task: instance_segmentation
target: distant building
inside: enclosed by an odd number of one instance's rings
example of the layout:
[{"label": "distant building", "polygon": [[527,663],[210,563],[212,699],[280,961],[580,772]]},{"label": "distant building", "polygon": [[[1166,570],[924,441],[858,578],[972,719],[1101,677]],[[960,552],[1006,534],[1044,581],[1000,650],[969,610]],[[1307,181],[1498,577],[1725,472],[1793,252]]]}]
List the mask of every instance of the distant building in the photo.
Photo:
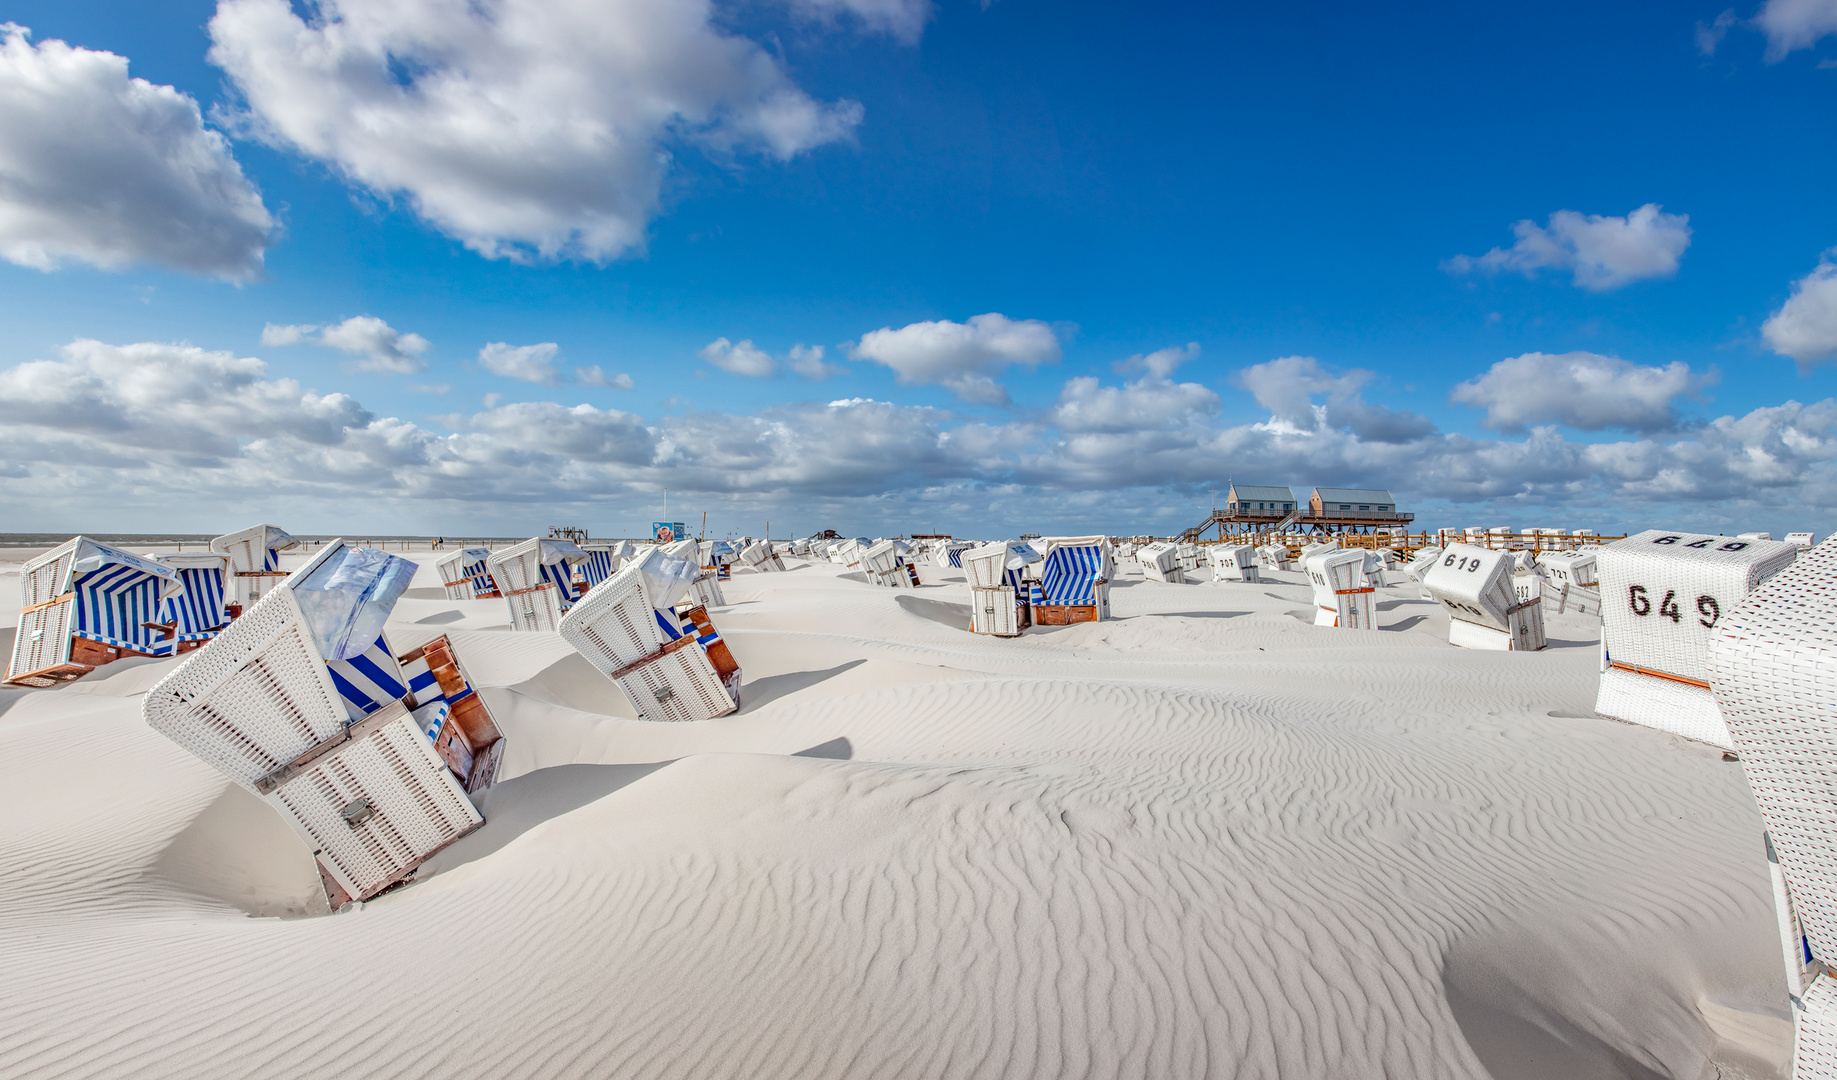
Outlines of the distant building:
[{"label": "distant building", "polygon": [[1239,485],[1233,484],[1228,493],[1226,511],[1234,515],[1280,516],[1293,511],[1296,506],[1296,498],[1292,490],[1286,487]]},{"label": "distant building", "polygon": [[1309,513],[1313,516],[1333,516],[1345,513],[1365,513],[1391,515],[1398,513],[1396,501],[1388,491],[1375,489],[1347,489],[1315,487],[1309,501]]}]

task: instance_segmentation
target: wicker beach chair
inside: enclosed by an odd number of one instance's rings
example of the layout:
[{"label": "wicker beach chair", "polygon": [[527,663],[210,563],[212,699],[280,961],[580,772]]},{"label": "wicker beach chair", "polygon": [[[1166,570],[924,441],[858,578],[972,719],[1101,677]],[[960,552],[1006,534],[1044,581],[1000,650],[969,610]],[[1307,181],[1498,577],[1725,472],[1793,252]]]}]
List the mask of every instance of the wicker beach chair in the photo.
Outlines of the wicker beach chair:
[{"label": "wicker beach chair", "polygon": [[1728,749],[1731,735],[1709,686],[1709,647],[1724,616],[1757,587],[1790,565],[1800,550],[1785,542],[1649,530],[1596,549],[1603,621],[1601,675],[1595,711],[1601,716],[1652,727]]},{"label": "wicker beach chair", "polygon": [[466,548],[443,557],[436,562],[436,569],[441,579],[446,599],[463,600],[494,598],[502,596],[486,564],[491,552],[485,548]]},{"label": "wicker beach chair", "polygon": [[[1439,561],[1444,549],[1440,546],[1427,546],[1417,551],[1404,571],[1405,575],[1419,586],[1421,599],[1434,599],[1425,588],[1421,588],[1424,575]],[[1442,530],[1447,532],[1452,530]]]},{"label": "wicker beach chair", "polygon": [[1546,576],[1546,584],[1543,596],[1546,608],[1554,613],[1571,612],[1599,617],[1601,613],[1597,558],[1593,551],[1577,550],[1568,552],[1552,552],[1540,556],[1538,561]]},{"label": "wicker beach chair", "polygon": [[[561,621],[561,636],[626,694],[641,719],[649,721],[689,721],[710,719],[730,713],[738,707],[740,671],[699,604],[690,608],[687,617],[676,614],[673,604],[687,592],[698,568],[660,554],[638,558],[590,594]],[[727,662],[717,668],[715,656]],[[720,644],[718,654],[709,646]]]},{"label": "wicker beach chair", "polygon": [[606,543],[592,543],[580,545],[588,557],[577,565],[584,587],[583,591],[589,590],[611,577],[631,554],[632,546],[628,540]]},{"label": "wicker beach chair", "polygon": [[1258,553],[1259,564],[1263,568],[1274,570],[1286,570],[1292,567],[1292,557],[1289,549],[1286,545],[1279,543],[1270,543],[1257,549]]},{"label": "wicker beach chair", "polygon": [[998,636],[1016,636],[1031,625],[1030,592],[1023,573],[1026,566],[1041,559],[1036,550],[1020,540],[982,545],[964,553],[963,562],[971,582],[971,632]]},{"label": "wicker beach chair", "polygon": [[[1831,973],[1837,958],[1837,843],[1831,826],[1837,815],[1837,671],[1837,543],[1828,540],[1724,608],[1708,631],[1708,679],[1765,825],[1787,984],[1795,1027],[1795,1078],[1837,1077],[1837,980]],[[1617,570],[1604,564],[1603,578]]]},{"label": "wicker beach chair", "polygon": [[490,555],[487,561],[489,573],[506,601],[511,617],[511,629],[518,631],[551,631],[556,629],[562,615],[578,601],[580,593],[573,579],[573,566],[588,559],[587,553],[570,541],[532,538]]},{"label": "wicker beach chair", "polygon": [[1182,584],[1188,580],[1181,564],[1179,546],[1171,543],[1155,542],[1138,549],[1137,558],[1147,579],[1173,584]]},{"label": "wicker beach chair", "polygon": [[453,773],[469,796],[478,794],[494,783],[504,749],[504,740],[482,696],[477,693],[448,636],[443,635],[396,657],[407,686],[407,704],[436,753]]},{"label": "wicker beach chair", "polygon": [[75,679],[105,664],[127,657],[171,655],[171,626],[161,620],[161,605],[184,590],[178,571],[161,563],[79,535],[30,561],[21,568],[21,607],[7,678],[9,684],[43,687]]},{"label": "wicker beach chair", "polygon": [[1115,572],[1107,543],[1100,536],[1069,539],[1057,538],[1047,542],[1038,584],[1030,587],[1030,614],[1033,625],[1045,626],[1100,621],[1109,618],[1109,583]]},{"label": "wicker beach chair", "polygon": [[1256,582],[1260,581],[1258,553],[1256,548],[1246,545],[1220,544],[1209,547],[1209,554],[1214,570],[1213,577],[1215,581]]},{"label": "wicker beach chair", "polygon": [[1316,608],[1315,625],[1345,629],[1376,630],[1375,591],[1369,578],[1366,552],[1332,550],[1313,555],[1304,562],[1312,589]]},{"label": "wicker beach chair", "polygon": [[279,568],[280,553],[298,548],[303,550],[306,545],[273,525],[262,524],[212,539],[209,545],[211,551],[227,554],[232,560],[229,603],[236,606],[231,610],[247,610],[289,573]]},{"label": "wicker beach chair", "polygon": [[1426,592],[1443,606],[1450,617],[1450,644],[1460,647],[1504,651],[1537,651],[1547,647],[1541,596],[1521,601],[1514,588],[1513,577],[1517,562],[1511,553],[1465,544],[1451,544],[1442,552],[1439,560],[1422,574],[1421,582]]}]

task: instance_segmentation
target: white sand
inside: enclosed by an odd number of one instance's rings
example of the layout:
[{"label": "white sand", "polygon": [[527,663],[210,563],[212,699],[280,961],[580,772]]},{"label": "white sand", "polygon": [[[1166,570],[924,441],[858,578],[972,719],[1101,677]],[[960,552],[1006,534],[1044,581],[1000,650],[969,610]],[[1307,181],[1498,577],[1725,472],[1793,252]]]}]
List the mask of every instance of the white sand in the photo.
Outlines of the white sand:
[{"label": "white sand", "polygon": [[[138,697],[172,662],[125,661],[57,691],[0,690],[0,1077],[1482,1077],[1780,1076],[1791,1042],[1758,817],[1739,768],[1708,747],[1592,717],[1597,635],[1589,620],[1553,617],[1544,654],[1452,650],[1445,617],[1408,587],[1381,590],[1382,633],[1317,630],[1299,573],[1262,584],[1161,585],[1125,567],[1110,622],[994,639],[966,634],[968,591],[959,575],[926,567],[920,591],[878,590],[825,564],[731,580],[715,619],[745,670],[745,708],[731,718],[683,726],[637,723],[625,698],[555,636],[508,634],[502,601],[446,602],[427,564],[389,629],[398,648],[450,631],[510,741],[502,781],[482,802],[489,824],[438,856],[421,881],[341,915],[320,915],[311,858],[272,813],[141,723]],[[17,577],[0,572],[0,603],[16,605]]]}]

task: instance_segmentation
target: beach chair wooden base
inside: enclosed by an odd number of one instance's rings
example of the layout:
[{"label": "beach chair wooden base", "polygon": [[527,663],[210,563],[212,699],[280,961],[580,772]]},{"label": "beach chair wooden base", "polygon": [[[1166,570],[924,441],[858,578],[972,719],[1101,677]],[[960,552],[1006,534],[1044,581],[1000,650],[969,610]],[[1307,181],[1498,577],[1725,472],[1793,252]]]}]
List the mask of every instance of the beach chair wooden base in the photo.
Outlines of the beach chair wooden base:
[{"label": "beach chair wooden base", "polygon": [[1040,604],[1032,606],[1033,624],[1040,626],[1056,626],[1101,621],[1104,617],[1098,605],[1061,605]]},{"label": "beach chair wooden base", "polygon": [[1727,750],[1735,749],[1728,725],[1709,687],[1654,674],[1633,671],[1611,666],[1601,673],[1595,712],[1602,717],[1654,728]]},{"label": "beach chair wooden base", "polygon": [[[430,856],[483,824],[483,819],[402,702],[383,707],[345,731],[256,782],[257,791],[309,845],[322,870],[348,899],[365,900],[408,877]],[[327,898],[337,904],[340,898],[329,888]]]},{"label": "beach chair wooden base", "polygon": [[[434,741],[434,749],[459,780],[468,795],[476,795],[493,785],[504,750],[503,738],[482,698],[475,692],[447,636],[442,636],[397,658],[410,682],[411,696],[408,704],[411,709],[439,700],[447,703],[449,715]],[[422,663],[435,682],[432,687],[416,688],[415,683]]]},{"label": "beach chair wooden base", "polygon": [[697,606],[684,611],[681,617],[689,620],[696,628],[696,634],[711,664],[724,681],[733,679],[736,686],[740,673],[740,668],[725,641],[719,638],[705,607]]},{"label": "beach chair wooden base", "polygon": [[[15,675],[5,680],[7,684],[40,688],[53,686],[83,677],[99,667],[120,659],[131,657],[149,657],[155,654],[117,646],[108,645],[85,638],[73,636],[70,640],[69,656],[65,661]],[[30,632],[27,626],[22,625],[19,632],[22,637]],[[188,643],[192,649],[203,643]]]}]

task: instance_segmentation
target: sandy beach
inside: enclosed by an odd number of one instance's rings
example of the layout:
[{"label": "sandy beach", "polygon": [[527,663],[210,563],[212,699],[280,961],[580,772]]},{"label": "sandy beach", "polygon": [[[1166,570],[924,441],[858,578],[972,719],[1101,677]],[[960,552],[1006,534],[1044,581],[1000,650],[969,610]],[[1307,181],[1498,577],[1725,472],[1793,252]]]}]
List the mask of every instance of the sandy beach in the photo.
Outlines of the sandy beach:
[{"label": "sandy beach", "polygon": [[[1163,585],[1122,563],[1111,620],[994,639],[967,633],[968,589],[960,572],[925,566],[920,590],[878,589],[826,562],[733,577],[713,616],[746,674],[739,713],[691,725],[638,722],[624,696],[554,634],[509,634],[502,600],[444,601],[427,555],[387,630],[397,649],[449,633],[509,740],[500,782],[480,803],[488,824],[438,855],[413,883],[343,913],[327,914],[309,853],[269,809],[143,724],[139,698],[175,661],[122,660],[60,690],[0,690],[0,953],[0,1075],[11,1077],[1549,1077],[1780,1076],[1791,1044],[1758,814],[1739,767],[1708,746],[1593,717],[1598,622],[1552,616],[1548,651],[1526,655],[1451,649],[1444,614],[1409,584],[1379,590],[1381,632],[1317,629],[1299,572],[1255,584]],[[17,561],[0,573],[0,599],[17,597]]]}]

